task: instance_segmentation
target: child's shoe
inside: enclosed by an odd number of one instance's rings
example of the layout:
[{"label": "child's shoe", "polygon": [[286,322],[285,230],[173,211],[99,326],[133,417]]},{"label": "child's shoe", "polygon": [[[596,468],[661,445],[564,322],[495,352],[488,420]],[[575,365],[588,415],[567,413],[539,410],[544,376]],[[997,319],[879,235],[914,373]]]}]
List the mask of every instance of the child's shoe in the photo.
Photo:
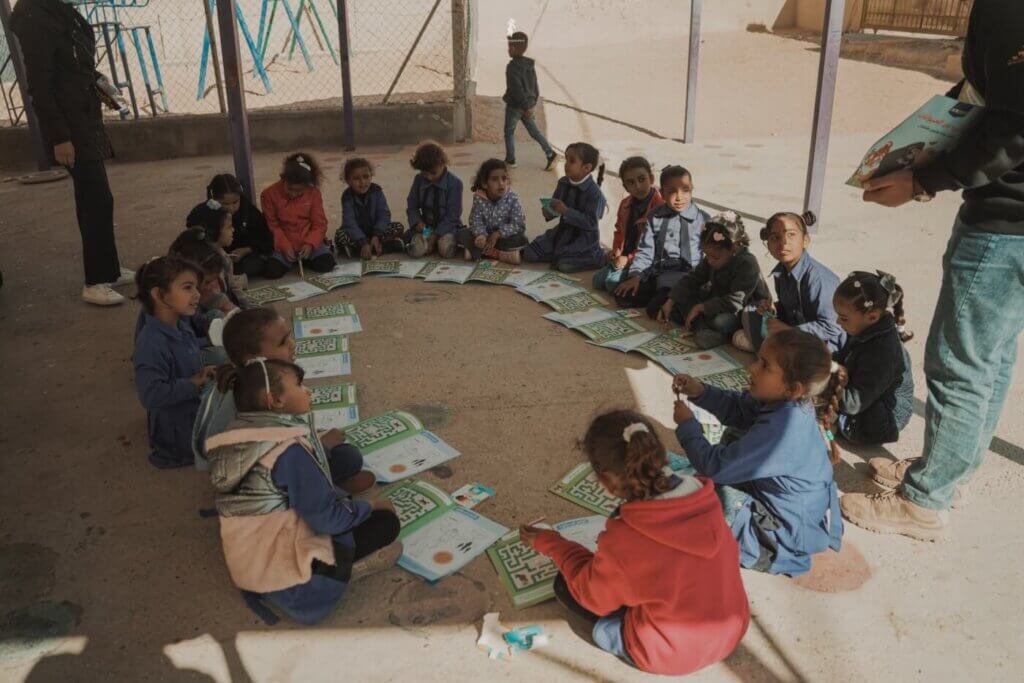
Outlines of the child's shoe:
[{"label": "child's shoe", "polygon": [[83,286],[82,295],[82,300],[95,305],[106,306],[117,305],[123,303],[125,299],[122,295],[114,291],[110,284],[98,284],[90,286]]},{"label": "child's shoe", "polygon": [[407,248],[408,254],[414,258],[421,258],[425,256],[428,249],[429,243],[426,237],[424,237],[422,233],[417,233],[413,235]]},{"label": "child's shoe", "polygon": [[438,238],[437,244],[438,252],[441,258],[448,259],[454,257],[456,249],[456,238],[454,234],[447,234]]},{"label": "child's shoe", "polygon": [[353,564],[349,582],[354,582],[385,570],[395,565],[403,553],[403,546],[401,542],[395,541],[389,545],[359,560]]},{"label": "child's shoe", "polygon": [[742,329],[735,332],[732,338],[732,343],[735,348],[752,354],[755,350],[752,343],[743,329]]},{"label": "child's shoe", "polygon": [[557,153],[553,152],[547,156],[546,162],[547,162],[544,170],[550,170],[553,166],[557,158]]},{"label": "child's shoe", "polygon": [[485,251],[485,256],[495,259],[501,262],[513,265],[520,265],[522,261],[521,253],[517,250],[509,251],[502,251],[492,248]]}]

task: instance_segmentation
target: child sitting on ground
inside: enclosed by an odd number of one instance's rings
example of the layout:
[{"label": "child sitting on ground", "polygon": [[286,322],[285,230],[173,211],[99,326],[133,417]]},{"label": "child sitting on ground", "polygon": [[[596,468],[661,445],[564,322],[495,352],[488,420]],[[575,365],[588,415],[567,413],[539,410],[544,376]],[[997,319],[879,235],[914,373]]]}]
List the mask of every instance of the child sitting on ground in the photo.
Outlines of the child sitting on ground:
[{"label": "child sitting on ground", "polygon": [[342,224],[335,234],[335,246],[339,254],[344,254],[350,258],[358,257],[367,260],[388,253],[404,253],[406,246],[403,239],[404,227],[400,222],[392,222],[390,209],[382,188],[373,181],[374,170],[372,164],[365,158],[348,159],[343,168],[342,178],[348,186],[341,196],[342,214]]},{"label": "child sitting on ground", "polygon": [[[251,306],[243,290],[248,282],[247,276],[238,276],[233,273],[233,266],[231,258],[224,248],[233,238],[233,225],[230,214],[225,210],[207,214],[204,225],[188,229],[179,235],[171,246],[170,253],[175,253],[191,260],[202,267],[204,274],[207,270],[205,264],[208,258],[212,261],[210,267],[219,262],[220,266],[219,283],[223,292],[235,306],[245,309]],[[209,256],[210,250],[216,255],[215,260]]]},{"label": "child sitting on ground", "polygon": [[237,370],[231,384],[238,417],[230,429],[210,438],[206,444],[219,514],[224,554],[231,578],[254,607],[263,610],[263,599],[303,624],[314,624],[327,616],[342,597],[349,583],[394,564],[401,553],[401,544],[395,543],[400,529],[399,518],[388,500],[356,501],[337,493],[327,455],[318,440],[309,438],[309,423],[304,418],[311,410],[310,393],[303,385],[303,369],[289,362],[256,357]]},{"label": "child sitting on ground", "polygon": [[555,581],[555,595],[563,605],[592,624],[595,645],[641,670],[661,674],[684,675],[726,658],[741,640],[749,624],[749,606],[739,571],[739,553],[725,520],[711,480],[675,474],[668,468],[666,451],[648,418],[629,410],[616,410],[595,418],[580,444],[601,483],[611,494],[625,499],[599,538],[596,554],[552,531],[525,526],[520,529],[520,539],[554,560],[560,572]]},{"label": "child sitting on ground", "polygon": [[752,352],[758,349],[766,336],[779,330],[794,327],[813,334],[823,340],[833,353],[841,349],[845,340],[845,333],[838,325],[832,299],[840,279],[828,268],[812,257],[806,250],[810,243],[809,227],[815,223],[816,217],[811,211],[801,215],[789,212],[778,212],[769,219],[759,234],[770,253],[779,263],[771,272],[778,301],[774,304],[769,300],[756,302],[757,308],[750,307],[741,315],[743,327],[733,335],[733,345],[742,350]]},{"label": "child sitting on ground", "polygon": [[680,323],[694,332],[694,341],[702,350],[726,343],[740,326],[739,314],[751,300],[762,301],[770,296],[756,259],[748,250],[749,240],[740,217],[730,211],[715,217],[707,223],[701,238],[701,248],[705,255],[695,270],[678,281],[658,310],[653,308],[657,300],[652,300],[647,313],[655,311],[659,321]]},{"label": "child sitting on ground", "polygon": [[[566,147],[565,176],[559,180],[550,203],[542,212],[548,221],[560,216],[559,224],[533,240],[521,253],[524,261],[550,263],[552,268],[568,273],[600,268],[605,259],[600,243],[599,220],[606,210],[606,201],[600,187],[603,181],[605,165],[599,162],[599,151],[588,143],[576,142]],[[596,183],[590,174],[596,169],[598,173]]]},{"label": "child sitting on ground", "polygon": [[502,98],[506,105],[504,122],[505,160],[508,165],[514,167],[516,163],[515,144],[515,133],[517,125],[521,121],[533,139],[538,142],[545,154],[546,160],[545,170],[550,169],[554,163],[557,155],[546,138],[536,125],[534,110],[539,100],[539,91],[535,69],[534,60],[524,56],[528,45],[528,37],[526,33],[518,31],[508,36],[508,54],[511,59],[506,68],[506,90]]},{"label": "child sitting on ground", "polygon": [[903,291],[892,275],[879,271],[875,274],[857,271],[851,274],[836,289],[833,301],[839,323],[848,335],[845,345],[834,357],[844,367],[848,380],[842,398],[838,420],[838,432],[852,442],[865,445],[878,445],[898,441],[899,434],[908,424],[912,415],[914,386],[910,358],[903,344],[914,336],[905,330]]},{"label": "child sitting on ground", "polygon": [[301,152],[291,154],[285,158],[279,180],[261,193],[261,205],[274,240],[274,252],[265,264],[263,275],[271,279],[280,278],[290,271],[300,259],[308,269],[319,272],[329,272],[337,264],[326,241],[327,223],[320,186],[324,177],[320,167],[310,155]]},{"label": "child sitting on ground", "polygon": [[[267,308],[254,308],[238,313],[227,322],[223,335],[224,346],[229,362],[217,368],[216,381],[207,386],[202,395],[192,434],[192,444],[197,469],[207,469],[206,444],[208,439],[225,431],[238,415],[230,387],[237,370],[256,357],[292,363],[294,359],[295,344],[291,326],[274,310]],[[354,446],[344,443],[345,437],[343,430],[332,429],[318,436],[310,424],[309,440],[319,439],[327,455],[334,482],[350,494],[363,492],[376,482],[373,473],[362,470],[363,460],[360,451]]]},{"label": "child sitting on ground", "polygon": [[520,251],[527,245],[525,215],[518,196],[512,189],[507,162],[497,159],[489,159],[480,166],[472,186],[473,204],[469,219],[469,227],[459,231],[457,244],[465,250],[466,260],[479,260],[482,256],[513,264],[521,263]]},{"label": "child sitting on ground", "polygon": [[213,374],[213,368],[203,365],[200,353],[200,344],[187,320],[196,313],[200,296],[198,286],[202,274],[194,264],[176,256],[153,258],[136,271],[137,297],[143,309],[143,321],[136,334],[133,357],[136,391],[142,406],[146,409],[151,463],[157,468],[174,468],[192,464],[193,456],[187,436],[191,431],[199,404],[200,391]]},{"label": "child sitting on ground", "polygon": [[409,254],[415,258],[426,256],[436,250],[443,259],[455,256],[457,232],[463,227],[461,221],[463,183],[448,169],[449,161],[443,148],[435,142],[424,142],[416,150],[409,164],[417,171],[407,199],[407,213],[410,229],[405,238]]},{"label": "child sitting on ground", "polygon": [[623,307],[646,307],[649,316],[654,318],[674,285],[687,273],[692,271],[700,262],[700,238],[709,216],[692,201],[693,184],[690,172],[682,166],[667,166],[660,173],[661,193],[666,203],[651,211],[626,278],[614,291],[618,304]]},{"label": "child sitting on ground", "polygon": [[232,260],[234,274],[254,277],[262,275],[266,258],[273,252],[274,241],[263,215],[257,207],[250,201],[236,177],[230,174],[220,174],[213,177],[206,189],[207,199],[193,208],[186,218],[186,227],[204,227],[209,225],[209,215],[223,210],[230,214],[234,230],[233,241],[225,247]]},{"label": "child sitting on ground", "polygon": [[[811,556],[829,547],[838,552],[843,530],[832,466],[840,457],[830,429],[837,413],[844,378],[832,369],[831,353],[821,339],[800,330],[786,329],[772,335],[761,346],[757,360],[748,367],[751,388],[746,392],[724,391],[683,374],[675,377],[672,388],[718,418],[722,424],[744,432],[728,445],[710,445],[686,401],[678,400],[675,405],[676,435],[697,473],[713,480],[716,485],[730,485],[750,494],[732,521],[732,531],[739,542],[741,566],[755,570],[795,576],[811,569]],[[820,401],[817,412],[812,401]]]},{"label": "child sitting on ground", "polygon": [[633,262],[641,239],[645,232],[649,215],[652,211],[665,203],[658,188],[654,186],[654,176],[649,162],[642,156],[633,156],[625,159],[620,165],[619,176],[627,192],[618,209],[612,248],[607,254],[607,264],[593,276],[593,285],[595,289],[614,293]]}]

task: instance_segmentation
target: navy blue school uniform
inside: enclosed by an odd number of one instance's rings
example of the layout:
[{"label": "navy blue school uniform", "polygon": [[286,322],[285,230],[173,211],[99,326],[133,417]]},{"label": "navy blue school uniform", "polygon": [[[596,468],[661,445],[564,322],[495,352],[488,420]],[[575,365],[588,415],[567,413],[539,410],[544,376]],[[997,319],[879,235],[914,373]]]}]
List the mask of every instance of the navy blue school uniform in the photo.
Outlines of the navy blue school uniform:
[{"label": "navy blue school uniform", "polygon": [[189,379],[202,370],[200,345],[188,320],[182,319],[173,327],[146,313],[143,317],[143,323],[136,336],[133,357],[136,389],[140,402],[146,409],[151,463],[158,468],[170,468],[192,465],[191,435],[200,400],[200,389]]},{"label": "navy blue school uniform", "polygon": [[847,368],[848,379],[840,407],[839,430],[850,441],[867,445],[875,445],[896,442],[900,433],[908,424],[912,415],[914,386],[910,358],[901,340],[893,315],[887,312],[876,323],[850,339],[834,359]]},{"label": "navy blue school uniform", "polygon": [[713,445],[708,442],[695,418],[678,425],[676,435],[697,473],[710,478],[718,485],[729,485],[748,493],[749,497],[734,517],[731,528],[740,546],[741,566],[755,570],[790,575],[802,574],[810,569],[812,555],[828,548],[840,550],[843,528],[828,447],[812,407],[808,403],[792,401],[762,404],[745,392],[726,391],[707,385],[704,392],[692,402],[713,414],[726,426],[746,431],[739,439],[726,445]]},{"label": "navy blue school uniform", "polygon": [[588,175],[582,182],[574,183],[567,177],[560,178],[552,197],[560,200],[567,206],[558,224],[533,240],[524,250],[523,257],[528,261],[550,262],[557,267],[559,260],[568,259],[589,263],[593,261],[592,268],[599,268],[604,262],[604,254],[600,244],[599,221],[606,208],[606,200],[598,184]]},{"label": "navy blue school uniform", "polygon": [[781,322],[816,336],[826,343],[833,354],[841,349],[846,341],[846,334],[839,325],[833,303],[833,297],[840,280],[836,274],[805,251],[791,272],[780,263],[771,272],[777,297],[776,314]]},{"label": "navy blue school uniform", "polygon": [[422,223],[431,228],[438,237],[456,233],[461,227],[463,183],[459,178],[446,168],[444,172],[436,182],[430,182],[420,173],[416,174],[407,199],[407,216],[409,223],[409,230],[406,235],[406,242],[411,241],[415,225]]},{"label": "navy blue school uniform", "polygon": [[367,192],[361,195],[348,188],[343,192],[341,200],[342,208],[342,229],[354,244],[360,244],[370,239],[374,236],[383,237],[391,223],[391,212],[382,188],[377,183],[371,183]]}]

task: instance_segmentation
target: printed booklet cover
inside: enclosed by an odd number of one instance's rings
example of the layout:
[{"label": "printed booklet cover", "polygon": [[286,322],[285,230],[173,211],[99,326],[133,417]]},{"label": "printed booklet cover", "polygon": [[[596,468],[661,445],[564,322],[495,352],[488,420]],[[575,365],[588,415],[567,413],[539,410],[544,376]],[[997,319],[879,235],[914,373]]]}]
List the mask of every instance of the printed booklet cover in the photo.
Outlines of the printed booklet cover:
[{"label": "printed booklet cover", "polygon": [[347,441],[360,449],[364,458],[364,466],[375,474],[379,482],[391,483],[432,468],[460,455],[458,451],[429,431],[425,429],[416,417],[403,411],[393,411],[362,421],[346,430]]}]

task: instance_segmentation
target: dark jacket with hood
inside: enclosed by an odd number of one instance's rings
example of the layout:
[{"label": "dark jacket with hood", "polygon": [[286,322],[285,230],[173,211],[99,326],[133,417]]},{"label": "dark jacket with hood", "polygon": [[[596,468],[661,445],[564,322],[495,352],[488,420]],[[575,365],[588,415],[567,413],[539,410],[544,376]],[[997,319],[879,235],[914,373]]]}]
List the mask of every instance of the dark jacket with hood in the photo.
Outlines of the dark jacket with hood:
[{"label": "dark jacket with hood", "polygon": [[[263,214],[244,194],[240,201],[239,210],[231,216],[234,232],[233,241],[226,251],[230,252],[240,248],[246,247],[261,255],[267,255],[273,252],[273,238]],[[206,201],[194,206],[186,218],[186,227],[203,227],[220,226],[216,217],[219,211],[210,207]]]},{"label": "dark jacket with hood", "polygon": [[101,102],[96,89],[97,72],[95,59],[96,45],[92,28],[75,7],[58,0],[21,0],[11,13],[11,29],[18,38],[25,63],[27,88],[44,137],[50,147],[70,141],[75,149],[75,160],[83,162],[104,160],[114,155],[103,125]]},{"label": "dark jacket with hood", "polygon": [[502,100],[510,107],[514,109],[532,109],[536,105],[539,98],[539,89],[533,59],[522,56],[511,58],[506,68],[506,91]]}]

